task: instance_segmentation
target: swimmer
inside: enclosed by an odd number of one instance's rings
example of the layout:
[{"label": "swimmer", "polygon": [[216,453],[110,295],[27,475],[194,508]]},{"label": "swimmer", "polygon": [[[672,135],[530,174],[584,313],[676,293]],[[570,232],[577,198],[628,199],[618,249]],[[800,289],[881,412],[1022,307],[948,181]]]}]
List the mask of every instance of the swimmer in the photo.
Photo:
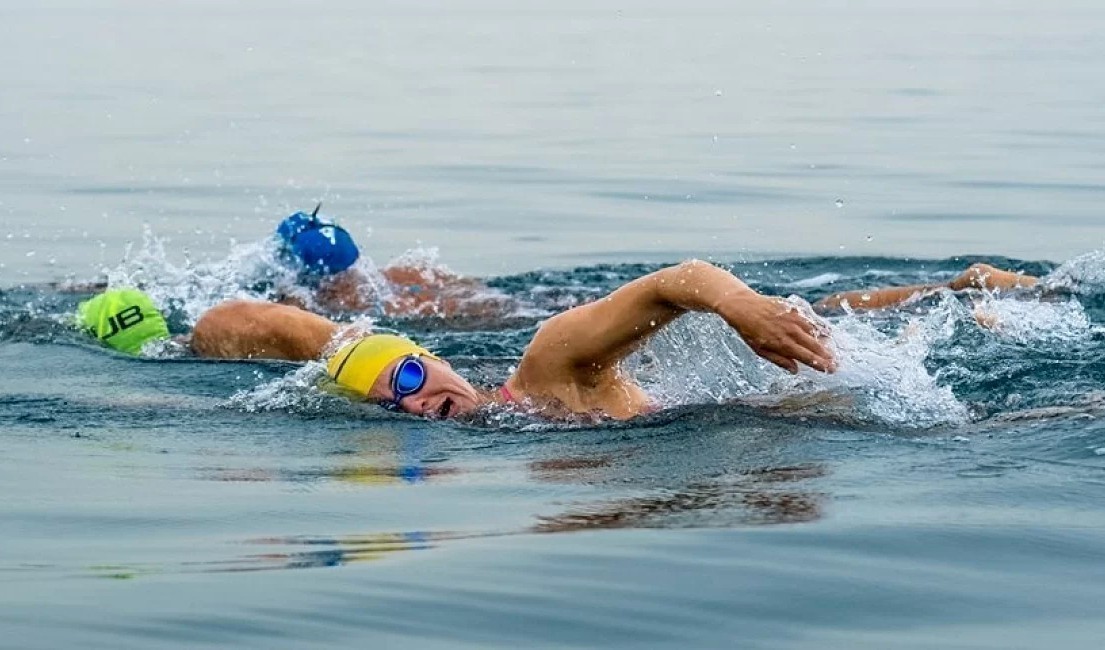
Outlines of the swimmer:
[{"label": "swimmer", "polygon": [[199,355],[226,358],[280,358],[300,360],[328,357],[328,375],[354,395],[411,413],[434,418],[461,417],[491,403],[516,403],[534,413],[554,417],[589,415],[626,419],[652,411],[655,403],[621,368],[621,361],[672,321],[690,311],[712,312],[725,320],[758,355],[794,374],[801,364],[826,373],[835,370],[834,361],[824,342],[828,327],[811,319],[783,300],[759,294],[729,272],[695,259],[633,280],[602,299],[567,310],[545,321],[534,336],[512,376],[497,390],[479,390],[453,370],[447,362],[405,338],[384,334],[361,335],[319,316],[287,306],[245,301],[228,302],[211,309],[196,323],[191,346]]},{"label": "swimmer", "polygon": [[894,307],[923,298],[943,290],[961,292],[973,289],[991,291],[1009,291],[1036,287],[1040,281],[1037,277],[999,269],[987,264],[978,263],[973,265],[961,274],[947,283],[918,285],[851,291],[834,294],[815,303],[813,308],[819,313],[829,313],[847,308],[856,311],[874,310]]},{"label": "swimmer", "polygon": [[[299,283],[311,289],[314,303],[324,311],[331,313],[367,313],[391,316],[489,316],[513,310],[515,306],[509,298],[493,291],[477,280],[466,278],[438,268],[427,269],[401,265],[389,266],[380,270],[387,287],[382,287],[355,264],[361,254],[350,234],[342,227],[318,215],[320,203],[312,213],[296,212],[281,222],[276,231],[282,260],[298,270]],[[279,302],[307,309],[310,305],[293,295],[283,295]]]},{"label": "swimmer", "polygon": [[[226,346],[227,341],[201,336],[199,346],[194,345],[193,337],[186,335],[172,336],[164,316],[149,296],[136,288],[112,288],[80,304],[75,317],[77,327],[113,350],[137,357],[151,344],[173,342],[201,357],[210,358],[310,360],[317,357],[333,337],[331,330],[338,331],[339,327],[326,318],[291,306],[257,301],[234,301],[220,304],[202,316],[200,321],[206,329],[215,324],[239,338],[249,338],[252,348],[243,354],[239,348]],[[248,305],[249,309],[234,309],[239,303]],[[229,322],[222,321],[229,313],[234,318]],[[295,329],[295,335],[289,335],[288,327]]]}]

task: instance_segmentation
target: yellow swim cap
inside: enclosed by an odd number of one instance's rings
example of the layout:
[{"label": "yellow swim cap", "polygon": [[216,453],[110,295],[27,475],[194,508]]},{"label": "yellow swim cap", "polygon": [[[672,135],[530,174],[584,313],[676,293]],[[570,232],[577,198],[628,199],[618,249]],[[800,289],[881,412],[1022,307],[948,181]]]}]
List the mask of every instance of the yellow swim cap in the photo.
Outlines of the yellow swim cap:
[{"label": "yellow swim cap", "polygon": [[327,370],[330,377],[342,387],[366,396],[380,375],[388,365],[400,358],[413,354],[438,359],[435,355],[406,338],[388,334],[375,334],[360,339],[344,346],[329,360]]}]

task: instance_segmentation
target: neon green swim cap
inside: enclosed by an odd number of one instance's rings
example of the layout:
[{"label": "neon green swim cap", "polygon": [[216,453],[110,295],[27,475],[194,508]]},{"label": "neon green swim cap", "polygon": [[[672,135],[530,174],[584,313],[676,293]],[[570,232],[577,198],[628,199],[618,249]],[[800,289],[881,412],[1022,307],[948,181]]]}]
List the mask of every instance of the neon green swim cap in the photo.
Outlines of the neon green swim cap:
[{"label": "neon green swim cap", "polygon": [[109,290],[79,305],[77,317],[79,326],[111,348],[132,355],[138,355],[146,343],[153,340],[169,339],[170,335],[166,321],[149,296],[139,290],[123,288]]}]

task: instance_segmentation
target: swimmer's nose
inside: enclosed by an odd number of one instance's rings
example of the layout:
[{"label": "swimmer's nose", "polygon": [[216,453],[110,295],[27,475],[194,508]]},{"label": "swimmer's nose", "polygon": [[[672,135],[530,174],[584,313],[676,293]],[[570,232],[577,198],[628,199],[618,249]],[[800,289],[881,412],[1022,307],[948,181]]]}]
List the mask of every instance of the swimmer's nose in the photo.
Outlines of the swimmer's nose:
[{"label": "swimmer's nose", "polygon": [[399,404],[401,410],[409,414],[422,415],[424,411],[424,397],[420,395],[410,395],[402,398]]}]

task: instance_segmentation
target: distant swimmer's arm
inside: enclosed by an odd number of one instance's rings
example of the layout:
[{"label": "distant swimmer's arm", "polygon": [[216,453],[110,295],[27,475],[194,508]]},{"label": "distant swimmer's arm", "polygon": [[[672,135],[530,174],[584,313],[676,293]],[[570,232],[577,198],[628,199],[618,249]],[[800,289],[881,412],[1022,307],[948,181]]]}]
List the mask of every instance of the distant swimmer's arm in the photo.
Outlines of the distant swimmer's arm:
[{"label": "distant swimmer's arm", "polygon": [[203,314],[194,327],[191,342],[192,350],[200,357],[231,359],[279,359],[297,361],[307,361],[320,358],[340,330],[338,325],[322,317],[290,306],[253,301],[235,300],[217,305]]},{"label": "distant swimmer's arm", "polygon": [[934,284],[852,291],[835,294],[824,299],[815,304],[817,311],[828,311],[842,308],[846,302],[852,310],[873,310],[900,305],[917,296],[923,296],[942,289],[960,291],[968,289],[1005,290],[1035,287],[1038,283],[1038,277],[1002,270],[990,265],[978,263],[973,265],[964,272],[946,284]]},{"label": "distant swimmer's arm", "polygon": [[814,308],[818,313],[830,312],[843,309],[845,305],[854,310],[874,310],[903,304],[916,297],[922,297],[940,289],[948,288],[948,285],[938,284],[929,284],[843,292],[831,295],[814,304]]},{"label": "distant swimmer's arm", "polygon": [[687,311],[703,311],[715,313],[725,319],[757,354],[791,372],[797,372],[798,362],[820,370],[833,370],[833,358],[819,338],[818,326],[781,300],[759,294],[728,272],[705,262],[694,260],[655,272],[626,284],[605,298],[564,312],[543,324],[525,355],[541,359],[545,363],[592,373],[608,370],[647,340],[651,335]]}]

